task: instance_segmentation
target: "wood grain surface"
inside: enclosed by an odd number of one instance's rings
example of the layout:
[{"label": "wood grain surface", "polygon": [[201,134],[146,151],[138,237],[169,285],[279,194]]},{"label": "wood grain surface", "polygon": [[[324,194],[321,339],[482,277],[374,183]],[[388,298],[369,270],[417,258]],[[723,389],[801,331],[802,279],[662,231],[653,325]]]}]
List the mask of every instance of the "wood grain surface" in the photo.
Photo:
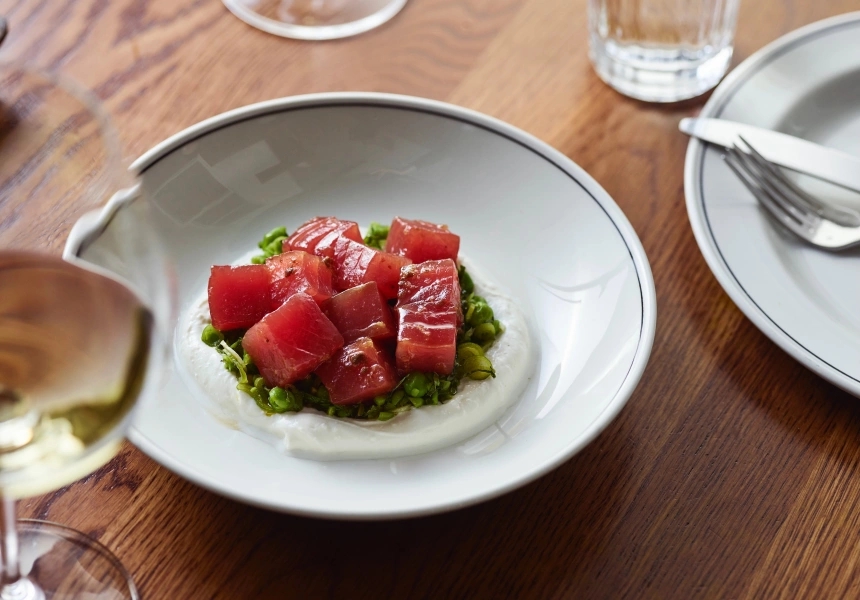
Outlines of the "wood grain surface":
[{"label": "wood grain surface", "polygon": [[[541,479],[495,500],[444,515],[385,523],[342,523],[271,513],[217,496],[179,478],[129,445],[106,467],[59,492],[21,502],[21,515],[54,520],[88,532],[114,550],[134,575],[145,598],[844,598],[860,596],[860,402],[800,366],[756,329],[723,293],[698,251],[685,212],[682,179],[687,138],[677,131],[678,119],[698,113],[705,99],[669,106],[648,105],[622,97],[600,82],[587,61],[586,0],[410,0],[403,12],[381,29],[352,39],[321,43],[292,42],[254,30],[231,15],[218,0],[83,0],[74,2],[0,1],[12,29],[1,54],[28,58],[79,79],[101,97],[119,128],[129,161],[170,134],[222,111],[269,98],[318,91],[363,90],[404,93],[452,102],[499,117],[547,141],[591,173],[625,211],[649,255],[657,287],[658,321],[653,353],[643,380],[618,418],[586,449]],[[824,17],[860,8],[857,0],[743,0],[734,64],[787,31]]]}]

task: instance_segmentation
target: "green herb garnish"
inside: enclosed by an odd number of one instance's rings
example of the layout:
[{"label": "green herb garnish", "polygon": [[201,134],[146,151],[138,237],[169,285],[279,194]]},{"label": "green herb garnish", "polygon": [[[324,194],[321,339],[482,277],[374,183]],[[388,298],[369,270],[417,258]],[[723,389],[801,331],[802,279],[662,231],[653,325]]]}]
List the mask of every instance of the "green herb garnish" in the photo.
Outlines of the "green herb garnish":
[{"label": "green herb garnish", "polygon": [[283,242],[288,239],[288,234],[285,227],[278,227],[273,229],[264,236],[260,242],[258,242],[258,246],[264,253],[251,258],[252,264],[264,264],[267,258],[283,253]]},{"label": "green herb garnish", "polygon": [[367,235],[363,238],[366,245],[384,251],[386,241],[391,227],[374,222],[369,226]]}]

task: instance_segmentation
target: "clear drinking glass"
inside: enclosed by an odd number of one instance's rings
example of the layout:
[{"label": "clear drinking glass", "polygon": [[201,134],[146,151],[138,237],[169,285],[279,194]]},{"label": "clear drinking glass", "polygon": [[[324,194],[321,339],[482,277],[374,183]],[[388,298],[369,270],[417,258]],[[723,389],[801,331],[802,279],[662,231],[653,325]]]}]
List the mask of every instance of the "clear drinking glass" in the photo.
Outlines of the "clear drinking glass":
[{"label": "clear drinking glass", "polygon": [[698,96],[715,86],[726,72],[732,56],[734,32],[737,18],[738,0],[589,0],[590,57],[597,74],[608,84],[623,94],[640,100],[656,102],[673,102]]},{"label": "clear drinking glass", "polygon": [[307,40],[324,40],[341,38],[360,34],[375,28],[388,21],[402,9],[407,0],[222,0],[226,7],[235,15],[247,23],[266,32],[284,37]]},{"label": "clear drinking glass", "polygon": [[41,521],[15,519],[15,500],[59,489],[100,467],[117,453],[139,398],[155,390],[165,356],[165,329],[171,313],[169,286],[170,271],[149,220],[147,201],[132,187],[135,182],[122,163],[118,139],[95,98],[74,84],[32,67],[0,61],[0,560],[0,600],[72,599],[113,600],[139,597],[132,579],[118,560],[101,544],[70,528]]}]

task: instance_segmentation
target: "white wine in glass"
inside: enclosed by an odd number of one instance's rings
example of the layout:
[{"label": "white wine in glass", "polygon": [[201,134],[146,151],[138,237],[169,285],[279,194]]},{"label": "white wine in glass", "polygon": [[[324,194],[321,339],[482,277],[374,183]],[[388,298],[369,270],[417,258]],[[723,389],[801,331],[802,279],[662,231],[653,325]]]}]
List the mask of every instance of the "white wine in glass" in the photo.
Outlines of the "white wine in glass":
[{"label": "white wine in glass", "polygon": [[147,200],[136,192],[133,179],[123,166],[118,138],[95,98],[77,85],[35,68],[0,62],[0,494],[2,498],[0,600],[80,598],[139,598],[131,576],[104,546],[82,534],[56,523],[15,519],[15,500],[56,490],[88,474],[109,461],[119,449],[139,398],[155,386],[166,346],[158,332],[169,312],[168,270],[156,236],[149,225]]}]

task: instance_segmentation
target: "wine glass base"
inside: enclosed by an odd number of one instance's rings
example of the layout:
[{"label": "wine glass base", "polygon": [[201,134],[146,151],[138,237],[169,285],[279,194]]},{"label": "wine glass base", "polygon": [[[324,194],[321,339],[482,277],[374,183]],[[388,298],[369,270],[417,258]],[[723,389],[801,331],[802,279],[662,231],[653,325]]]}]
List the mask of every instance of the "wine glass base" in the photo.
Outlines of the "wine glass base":
[{"label": "wine glass base", "polygon": [[236,16],[250,25],[272,34],[290,38],[306,40],[329,40],[357,35],[378,27],[392,18],[403,8],[407,0],[222,0],[225,6]]},{"label": "wine glass base", "polygon": [[4,586],[0,591],[0,600],[46,600],[45,593],[28,578],[23,578],[12,584]]},{"label": "wine glass base", "polygon": [[69,600],[81,598],[120,600],[139,600],[139,595],[131,577],[119,561],[105,546],[75,530],[50,522],[20,518],[18,522],[19,550],[22,579],[13,584],[4,586],[0,592],[0,600]]}]

